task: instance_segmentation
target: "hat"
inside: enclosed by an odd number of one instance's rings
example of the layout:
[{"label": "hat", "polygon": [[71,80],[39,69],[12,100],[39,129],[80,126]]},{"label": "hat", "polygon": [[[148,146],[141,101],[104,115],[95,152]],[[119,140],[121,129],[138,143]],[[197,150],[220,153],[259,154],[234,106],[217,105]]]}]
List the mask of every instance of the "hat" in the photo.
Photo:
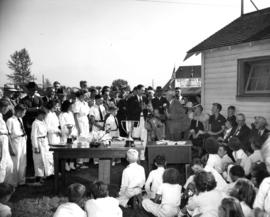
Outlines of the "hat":
[{"label": "hat", "polygon": [[156,89],[156,92],[161,91],[162,91],[162,87],[160,86],[159,85]]},{"label": "hat", "polygon": [[108,111],[113,111],[118,110],[118,107],[114,106],[116,105],[111,105],[108,107]]},{"label": "hat", "polygon": [[129,149],[127,152],[127,158],[129,162],[136,162],[138,160],[139,154],[137,150],[135,149]]},{"label": "hat", "polygon": [[28,90],[31,89],[37,89],[38,87],[36,83],[34,82],[29,82],[26,86],[26,87]]}]

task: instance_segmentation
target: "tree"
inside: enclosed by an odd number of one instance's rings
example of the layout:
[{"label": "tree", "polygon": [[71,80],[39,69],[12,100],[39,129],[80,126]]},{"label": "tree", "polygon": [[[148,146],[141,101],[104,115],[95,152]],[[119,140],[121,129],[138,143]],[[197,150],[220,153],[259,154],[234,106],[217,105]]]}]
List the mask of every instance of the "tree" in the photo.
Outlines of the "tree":
[{"label": "tree", "polygon": [[10,57],[12,59],[8,61],[8,66],[13,72],[7,75],[8,79],[12,81],[14,84],[18,85],[22,85],[34,80],[36,79],[34,77],[31,73],[30,67],[32,64],[28,51],[24,48],[23,49],[19,51],[15,51]]},{"label": "tree", "polygon": [[44,82],[44,89],[49,88],[47,87],[52,87],[52,83],[51,82],[47,77]]},{"label": "tree", "polygon": [[122,88],[126,88],[127,86],[129,89],[129,86],[127,81],[122,79],[116,79],[118,80],[114,80],[112,83],[111,87],[112,89],[121,90]]}]

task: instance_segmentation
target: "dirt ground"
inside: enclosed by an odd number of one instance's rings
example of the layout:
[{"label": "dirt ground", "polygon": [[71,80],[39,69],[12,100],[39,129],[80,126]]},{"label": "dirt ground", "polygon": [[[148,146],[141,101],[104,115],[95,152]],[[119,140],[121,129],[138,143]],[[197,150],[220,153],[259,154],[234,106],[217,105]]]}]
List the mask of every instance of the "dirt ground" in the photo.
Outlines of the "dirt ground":
[{"label": "dirt ground", "polygon": [[[53,178],[49,178],[51,179],[46,180],[44,184],[40,185],[34,184],[27,184],[26,186],[18,187],[10,200],[9,204],[12,209],[13,217],[52,217],[54,212],[60,204],[66,202],[67,200],[65,193],[66,186],[61,186],[61,177],[60,180],[60,184],[61,188],[59,194],[55,194],[53,190]],[[68,173],[67,180],[67,185],[77,182],[85,185],[89,191],[91,183],[97,179],[98,173],[98,166],[91,164],[88,169],[83,169],[77,170],[73,172]],[[116,197],[121,183],[121,175],[123,170],[127,164],[126,162],[122,162],[122,163],[112,167],[111,174],[111,183],[109,187],[110,196]],[[150,216],[141,210],[124,209],[123,212],[123,216],[126,217],[140,216],[145,217]],[[180,174],[184,174],[183,167],[179,167]],[[147,173],[146,162],[141,163],[145,168]],[[181,184],[185,181],[182,175]],[[86,195],[85,200],[89,199]]]}]

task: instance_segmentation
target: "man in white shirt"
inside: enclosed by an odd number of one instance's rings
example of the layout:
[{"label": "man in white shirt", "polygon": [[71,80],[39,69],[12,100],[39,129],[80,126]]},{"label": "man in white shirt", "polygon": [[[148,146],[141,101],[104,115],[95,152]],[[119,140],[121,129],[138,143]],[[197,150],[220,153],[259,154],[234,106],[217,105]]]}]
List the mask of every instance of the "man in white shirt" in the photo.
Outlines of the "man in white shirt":
[{"label": "man in white shirt", "polygon": [[105,129],[104,128],[104,122],[106,114],[106,110],[103,104],[103,99],[101,95],[96,95],[95,98],[95,104],[90,109],[90,117],[93,117],[94,119],[93,131],[97,131]]}]

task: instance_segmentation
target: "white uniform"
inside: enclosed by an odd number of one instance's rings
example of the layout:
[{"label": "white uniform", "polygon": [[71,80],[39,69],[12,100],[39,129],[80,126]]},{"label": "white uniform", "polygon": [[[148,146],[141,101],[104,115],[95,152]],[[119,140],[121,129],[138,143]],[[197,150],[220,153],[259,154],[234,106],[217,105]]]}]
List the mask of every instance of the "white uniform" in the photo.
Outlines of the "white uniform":
[{"label": "white uniform", "polygon": [[[145,184],[145,189],[147,193],[150,198],[154,199],[159,188],[162,185],[163,181],[163,174],[165,170],[164,167],[159,167],[156,169],[151,171],[149,175]],[[151,184],[151,189],[150,187]]]},{"label": "white uniform", "polygon": [[251,161],[246,154],[242,149],[237,150],[239,151],[233,151],[232,154],[236,162],[239,161],[240,161],[240,166],[242,166],[245,172],[245,175],[249,175],[251,170]]},{"label": "white uniform", "polygon": [[110,135],[113,139],[113,137],[118,137],[120,136],[119,131],[119,127],[118,122],[116,117],[111,114],[110,114],[106,120],[105,125],[105,129],[108,128],[110,128]]},{"label": "white uniform", "polygon": [[[34,162],[35,176],[43,177],[44,176],[49,176],[54,174],[53,155],[51,151],[49,151],[48,139],[47,134],[47,129],[45,121],[41,121],[37,119],[33,122],[32,127],[31,138],[33,150],[33,158]],[[36,153],[34,152],[34,148],[38,148],[40,151],[40,153]]]},{"label": "white uniform", "polygon": [[67,141],[69,131],[67,127],[67,125],[72,125],[73,127],[71,131],[71,136],[77,136],[77,130],[75,126],[75,122],[73,113],[70,111],[68,112],[61,112],[59,116],[59,120],[61,128],[62,135],[61,140],[62,143],[66,143]]},{"label": "white uniform", "polygon": [[[96,105],[96,104],[90,108],[90,116],[93,116],[95,118],[96,124],[102,127],[104,126],[104,119],[106,114],[106,110],[104,106],[105,105]],[[95,126],[93,126],[93,131],[98,131],[101,129]]]},{"label": "white uniform", "polygon": [[92,199],[88,200],[85,204],[85,209],[87,213],[88,216],[93,217],[122,217],[122,211],[119,206],[119,201],[116,199],[112,197],[104,197],[106,198],[102,198]]},{"label": "white uniform", "polygon": [[13,177],[13,163],[10,155],[9,148],[8,131],[6,124],[1,113],[0,114],[0,143],[2,154],[0,164],[0,183],[2,182],[6,182],[10,184],[14,184]]},{"label": "white uniform", "polygon": [[73,113],[76,114],[77,114],[78,126],[79,124],[80,135],[78,136],[87,137],[89,134],[89,122],[88,117],[90,110],[89,106],[88,105],[85,101],[76,100],[76,101],[73,106]]},{"label": "white uniform", "polygon": [[207,161],[206,166],[212,167],[213,168],[220,173],[222,173],[222,160],[218,154],[209,154],[208,160]]},{"label": "white uniform", "polygon": [[57,209],[53,216],[54,217],[87,217],[87,215],[85,211],[75,203],[70,202],[66,202],[68,203],[61,204]]},{"label": "white uniform", "polygon": [[177,215],[180,209],[179,208],[181,201],[181,187],[179,184],[175,184],[163,183],[159,188],[157,192],[158,195],[161,195],[161,204],[154,203],[153,201],[149,199],[145,199],[142,201],[142,205],[144,209],[148,212],[150,212],[154,215],[158,217],[173,217]]},{"label": "white uniform", "polygon": [[10,134],[11,144],[13,150],[16,156],[12,156],[13,163],[14,167],[14,171],[13,175],[14,179],[14,182],[16,186],[19,184],[25,184],[26,163],[26,139],[27,139],[23,124],[22,119],[15,116],[13,116],[7,120],[7,126]]},{"label": "white uniform", "polygon": [[118,199],[120,204],[125,208],[130,198],[141,193],[141,190],[145,183],[145,173],[144,168],[136,163],[131,163],[123,170],[122,177],[121,186]]},{"label": "white uniform", "polygon": [[60,131],[59,127],[60,125],[59,120],[55,112],[53,112],[49,111],[46,116],[45,118],[45,122],[47,126],[48,136],[49,145],[50,144],[59,144],[60,142],[60,134],[59,136]]}]

